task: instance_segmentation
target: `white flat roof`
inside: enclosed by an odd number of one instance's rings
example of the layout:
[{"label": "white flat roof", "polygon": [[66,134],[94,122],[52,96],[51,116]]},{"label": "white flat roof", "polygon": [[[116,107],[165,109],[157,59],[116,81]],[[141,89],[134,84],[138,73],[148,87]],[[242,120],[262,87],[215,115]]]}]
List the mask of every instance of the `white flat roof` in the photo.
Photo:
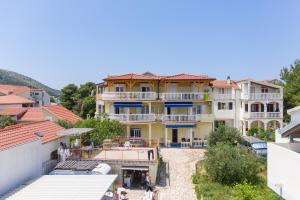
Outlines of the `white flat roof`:
[{"label": "white flat roof", "polygon": [[11,200],[84,200],[101,200],[104,195],[113,183],[117,177],[117,175],[46,175],[39,178],[31,183],[20,190],[5,198]]}]

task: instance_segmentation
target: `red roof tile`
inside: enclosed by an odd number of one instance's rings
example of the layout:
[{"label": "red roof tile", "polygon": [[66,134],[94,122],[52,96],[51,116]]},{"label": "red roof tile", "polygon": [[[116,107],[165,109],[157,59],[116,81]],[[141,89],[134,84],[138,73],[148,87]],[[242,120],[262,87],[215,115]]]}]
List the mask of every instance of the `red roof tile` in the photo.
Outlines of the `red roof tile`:
[{"label": "red roof tile", "polygon": [[239,89],[239,87],[236,82],[237,81],[232,81],[232,79],[230,84],[227,84],[227,80],[215,80],[211,82],[213,86],[213,87],[218,88],[230,88]]},{"label": "red roof tile", "polygon": [[168,76],[163,78],[163,79],[170,80],[204,80],[202,79],[209,80],[215,80],[215,78],[210,77],[206,75],[200,75],[184,74],[176,74],[178,75]]},{"label": "red roof tile", "polygon": [[23,86],[13,85],[0,84],[0,92],[2,92],[6,94],[19,94],[25,91],[30,91],[31,89],[31,88],[27,86]]},{"label": "red roof tile", "polygon": [[69,121],[70,122],[75,123],[83,119],[81,118],[75,114],[71,111],[60,105],[50,105],[48,106],[44,106],[43,108],[59,118],[63,120]]},{"label": "red roof tile", "polygon": [[114,76],[109,76],[103,80],[155,80],[159,78],[157,76],[149,75],[143,75],[131,73],[131,74],[118,75]]},{"label": "red roof tile", "polygon": [[42,143],[46,143],[54,140],[59,138],[58,133],[65,129],[62,127],[53,122],[49,121],[43,121],[39,122],[36,122],[20,124],[15,125],[7,127],[3,129],[0,129],[0,150],[1,150],[13,147],[22,144],[29,142],[35,141],[38,137],[34,134],[38,132],[43,134],[42,141]]},{"label": "red roof tile", "polygon": [[43,112],[41,107],[36,107],[38,108],[28,108],[27,112],[20,118],[20,121],[40,121],[44,120]]},{"label": "red roof tile", "polygon": [[0,96],[0,104],[30,104],[34,103],[33,101],[26,98],[20,97],[21,96],[11,95],[8,95],[4,96]]},{"label": "red roof tile", "polygon": [[5,109],[1,111],[0,110],[0,115],[4,115],[15,116],[20,115],[26,112],[28,108],[7,108]]}]

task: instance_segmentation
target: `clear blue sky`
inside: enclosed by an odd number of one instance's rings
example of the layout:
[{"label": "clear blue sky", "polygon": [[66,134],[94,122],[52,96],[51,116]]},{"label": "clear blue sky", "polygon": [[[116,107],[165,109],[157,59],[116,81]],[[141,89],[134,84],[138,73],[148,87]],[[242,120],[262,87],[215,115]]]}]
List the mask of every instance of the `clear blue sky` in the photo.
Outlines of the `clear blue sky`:
[{"label": "clear blue sky", "polygon": [[0,68],[11,70],[27,75],[53,87],[59,89],[69,83],[74,83],[78,84],[90,81],[98,82],[107,75],[135,72],[140,73],[147,71],[162,75],[182,73],[206,74],[223,80],[228,74],[234,79],[249,77],[257,79],[270,79],[279,77],[280,69],[293,63],[295,59],[300,58],[300,1],[296,0],[218,0],[194,1],[156,0],[109,0],[105,1],[99,0],[78,1],[74,0],[39,0],[35,1],[27,0],[0,0]]}]

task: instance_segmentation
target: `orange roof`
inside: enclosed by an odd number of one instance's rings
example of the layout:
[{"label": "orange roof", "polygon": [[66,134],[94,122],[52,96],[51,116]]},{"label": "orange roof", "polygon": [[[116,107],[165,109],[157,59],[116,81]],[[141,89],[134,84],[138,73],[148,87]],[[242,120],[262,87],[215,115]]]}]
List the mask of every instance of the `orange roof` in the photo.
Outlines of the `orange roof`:
[{"label": "orange roof", "polygon": [[132,74],[128,74],[113,76],[109,76],[103,80],[106,80],[104,81],[111,80],[165,80],[163,79],[170,80],[204,80],[202,79],[209,80],[215,80],[215,78],[209,77],[206,75],[199,75],[183,74],[179,74],[171,76],[158,76],[148,73],[142,74],[138,74],[130,73]]},{"label": "orange roof", "polygon": [[43,108],[59,118],[63,120],[69,121],[70,122],[75,123],[83,119],[81,118],[75,114],[71,111],[60,105],[50,105],[48,106],[44,106]]},{"label": "orange roof", "polygon": [[213,86],[213,87],[218,88],[230,88],[239,89],[239,87],[236,82],[237,81],[232,81],[232,79],[230,84],[227,84],[227,80],[215,80],[211,82]]},{"label": "orange roof", "polygon": [[42,143],[46,143],[54,140],[60,137],[60,136],[56,135],[63,130],[65,130],[64,128],[51,121],[43,121],[39,122],[36,122],[20,124],[9,126],[3,129],[0,129],[0,150],[1,150],[13,147],[22,144],[29,142],[35,141],[37,138],[36,133],[42,133],[43,135],[42,139]]},{"label": "orange roof", "polygon": [[11,94],[13,95],[0,96],[0,104],[30,104],[34,103],[33,101],[26,98],[25,98],[18,96]]},{"label": "orange roof", "polygon": [[1,111],[0,110],[0,115],[4,115],[15,116],[20,115],[26,112],[28,108],[7,108],[5,109]]},{"label": "orange roof", "polygon": [[28,108],[27,112],[20,118],[20,121],[40,121],[44,120],[42,109],[41,107],[37,107],[35,108]]},{"label": "orange roof", "polygon": [[0,92],[2,92],[6,94],[19,94],[25,91],[30,91],[31,89],[30,87],[26,86],[10,85],[4,84],[0,84]]}]

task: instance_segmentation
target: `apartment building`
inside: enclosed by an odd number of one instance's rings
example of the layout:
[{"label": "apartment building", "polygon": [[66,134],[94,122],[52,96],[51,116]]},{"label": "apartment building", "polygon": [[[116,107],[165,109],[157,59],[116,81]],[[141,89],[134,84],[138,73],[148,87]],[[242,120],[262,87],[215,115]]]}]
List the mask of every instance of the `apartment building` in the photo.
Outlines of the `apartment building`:
[{"label": "apartment building", "polygon": [[[176,145],[182,142],[191,142],[206,138],[212,130],[220,124],[225,124],[239,129],[245,133],[250,127],[256,125],[255,120],[262,121],[264,124],[268,117],[273,117],[270,121],[278,121],[277,125],[282,126],[282,114],[275,114],[282,105],[282,98],[275,102],[270,102],[269,97],[273,97],[272,92],[277,92],[282,96],[282,88],[268,83],[258,84],[248,80],[238,82],[230,80],[230,76],[225,80],[217,80],[206,75],[199,75],[181,74],[170,76],[159,76],[148,73],[143,74],[128,74],[116,76],[109,76],[105,78],[103,83],[97,85],[97,102],[96,115],[98,116],[103,113],[107,114],[109,118],[118,120],[126,125],[126,133],[128,137],[136,137],[145,139],[150,141],[153,139],[159,140],[161,144],[167,145],[172,144]],[[257,85],[262,88],[262,85],[269,89],[263,91],[268,95],[262,95],[260,100],[274,106],[267,106],[266,112],[273,110],[272,114],[266,114],[263,119],[259,118],[252,119],[253,115],[248,113],[260,112],[262,110],[251,110],[252,99],[245,99],[247,93],[245,87],[246,82],[250,92],[251,85]],[[246,114],[245,105],[250,106]],[[250,96],[257,96],[258,92]],[[255,114],[259,116],[263,115]]]}]

